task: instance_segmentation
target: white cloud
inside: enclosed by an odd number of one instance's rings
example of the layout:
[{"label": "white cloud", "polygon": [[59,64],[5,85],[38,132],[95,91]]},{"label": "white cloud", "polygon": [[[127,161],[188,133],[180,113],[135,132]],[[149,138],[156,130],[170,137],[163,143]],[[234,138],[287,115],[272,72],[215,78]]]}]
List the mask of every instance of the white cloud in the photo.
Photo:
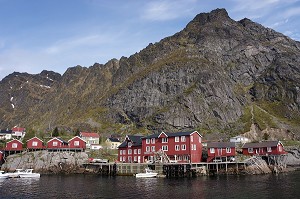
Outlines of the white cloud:
[{"label": "white cloud", "polygon": [[193,9],[193,5],[198,1],[195,0],[166,0],[162,1],[151,1],[146,5],[145,9],[141,13],[141,17],[144,19],[154,21],[163,21],[175,19],[184,16],[189,15]]},{"label": "white cloud", "polygon": [[290,8],[285,11],[284,11],[282,15],[286,18],[288,18],[300,15],[300,7],[293,7],[295,8]]}]

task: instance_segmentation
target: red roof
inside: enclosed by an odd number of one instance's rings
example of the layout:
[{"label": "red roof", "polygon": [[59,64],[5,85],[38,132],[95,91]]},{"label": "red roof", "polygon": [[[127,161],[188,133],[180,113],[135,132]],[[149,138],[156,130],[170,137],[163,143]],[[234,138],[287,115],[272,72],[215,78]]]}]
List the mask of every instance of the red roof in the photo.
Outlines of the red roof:
[{"label": "red roof", "polygon": [[25,130],[25,128],[17,127],[12,128],[12,131],[15,132],[24,132]]},{"label": "red roof", "polygon": [[99,138],[100,137],[98,133],[94,133],[84,132],[80,132],[81,137],[88,137]]}]

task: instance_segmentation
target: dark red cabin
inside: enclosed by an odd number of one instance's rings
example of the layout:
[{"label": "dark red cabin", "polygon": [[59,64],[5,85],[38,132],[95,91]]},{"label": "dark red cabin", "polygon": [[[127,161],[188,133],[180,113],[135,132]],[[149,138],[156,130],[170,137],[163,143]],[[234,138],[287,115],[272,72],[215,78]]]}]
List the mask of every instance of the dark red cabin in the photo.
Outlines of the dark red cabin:
[{"label": "dark red cabin", "polygon": [[207,151],[208,155],[207,162],[218,161],[226,161],[234,160],[235,154],[236,156],[235,143],[231,142],[208,142],[207,145]]},{"label": "dark red cabin", "polygon": [[277,155],[286,154],[286,152],[284,149],[283,144],[279,141],[262,141],[264,142],[254,143],[245,143],[243,147],[242,147],[244,156],[245,155],[259,155],[263,156],[268,155]]},{"label": "dark red cabin", "polygon": [[35,149],[33,150],[39,149],[43,149],[45,148],[44,145],[43,141],[37,137],[34,137],[28,140],[27,141],[27,149]]},{"label": "dark red cabin", "polygon": [[53,138],[47,142],[47,148],[50,149],[64,149],[68,148],[68,142],[65,141],[60,138],[55,137]]},{"label": "dark red cabin", "polygon": [[6,143],[6,145],[5,150],[8,151],[22,151],[23,149],[23,145],[22,147],[23,143],[21,141],[14,139]]},{"label": "dark red cabin", "polygon": [[78,136],[77,136],[75,137],[74,137],[68,141],[68,145],[70,149],[83,150],[87,149],[86,148],[86,141],[82,139]]}]

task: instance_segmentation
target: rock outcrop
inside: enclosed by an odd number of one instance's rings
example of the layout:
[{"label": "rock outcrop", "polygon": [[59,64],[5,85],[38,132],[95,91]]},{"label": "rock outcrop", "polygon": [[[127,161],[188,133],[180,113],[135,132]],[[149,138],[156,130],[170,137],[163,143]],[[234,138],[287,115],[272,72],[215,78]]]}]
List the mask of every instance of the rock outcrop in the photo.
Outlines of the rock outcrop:
[{"label": "rock outcrop", "polygon": [[39,151],[34,152],[24,152],[20,154],[11,155],[7,157],[6,162],[2,165],[1,169],[7,171],[14,171],[17,169],[24,169],[31,168],[40,173],[62,173],[66,174],[71,173],[80,173],[84,172],[83,164],[88,162],[88,155],[84,152],[57,152]]}]

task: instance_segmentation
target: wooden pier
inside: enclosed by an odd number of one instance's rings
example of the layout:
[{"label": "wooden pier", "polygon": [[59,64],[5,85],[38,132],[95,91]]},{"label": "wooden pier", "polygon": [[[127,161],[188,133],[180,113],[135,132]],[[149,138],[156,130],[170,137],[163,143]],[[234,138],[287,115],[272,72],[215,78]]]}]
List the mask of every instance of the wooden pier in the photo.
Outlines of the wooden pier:
[{"label": "wooden pier", "polygon": [[102,175],[109,175],[116,176],[114,175],[123,176],[132,176],[137,173],[141,173],[145,171],[145,168],[149,168],[160,174],[158,176],[166,176],[167,178],[176,177],[190,177],[200,175],[230,174],[238,174],[242,172],[245,168],[245,162],[215,162],[213,163],[196,163],[198,164],[192,163],[163,163],[158,164],[138,163],[91,163],[84,165],[86,172],[95,173]]}]

